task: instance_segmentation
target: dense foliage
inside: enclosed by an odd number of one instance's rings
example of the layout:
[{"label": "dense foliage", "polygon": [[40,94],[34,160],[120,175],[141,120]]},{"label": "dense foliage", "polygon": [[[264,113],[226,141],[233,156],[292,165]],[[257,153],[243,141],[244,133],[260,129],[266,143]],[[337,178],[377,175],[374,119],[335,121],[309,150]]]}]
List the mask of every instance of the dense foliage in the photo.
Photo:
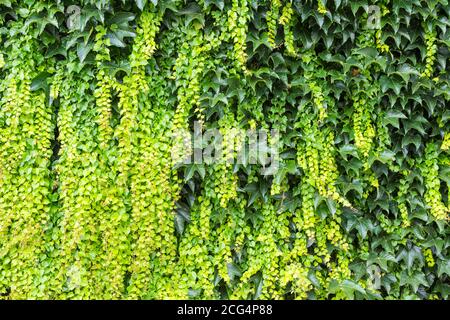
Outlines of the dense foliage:
[{"label": "dense foliage", "polygon": [[[448,0],[381,0],[372,2],[343,0],[158,0],[56,0],[1,0],[0,6],[0,299],[256,299],[447,299],[450,294],[450,153],[450,5]],[[261,163],[236,162],[233,131],[261,128],[280,132],[267,138],[279,147],[279,170],[267,175],[261,172]],[[222,134],[224,147],[220,162],[182,163],[183,141],[189,140],[195,121]]]}]

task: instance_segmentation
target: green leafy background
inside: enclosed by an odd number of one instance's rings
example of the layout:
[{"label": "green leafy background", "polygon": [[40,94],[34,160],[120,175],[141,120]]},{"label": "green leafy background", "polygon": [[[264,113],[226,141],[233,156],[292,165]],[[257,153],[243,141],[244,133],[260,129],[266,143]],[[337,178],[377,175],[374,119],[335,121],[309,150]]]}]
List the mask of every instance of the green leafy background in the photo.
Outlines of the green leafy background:
[{"label": "green leafy background", "polygon": [[[450,162],[450,65],[450,6],[447,0],[414,1],[278,0],[184,0],[0,1],[0,299],[448,299],[450,292],[449,166]],[[200,121],[205,129],[217,129],[224,137],[223,160],[236,158],[230,133],[240,129],[277,129],[281,136],[269,135],[270,145],[280,145],[280,168],[275,175],[264,175],[248,158],[239,165],[225,161],[174,165],[172,159],[182,155],[180,130],[192,130],[194,121]],[[374,5],[380,10],[380,24],[370,29]]]}]

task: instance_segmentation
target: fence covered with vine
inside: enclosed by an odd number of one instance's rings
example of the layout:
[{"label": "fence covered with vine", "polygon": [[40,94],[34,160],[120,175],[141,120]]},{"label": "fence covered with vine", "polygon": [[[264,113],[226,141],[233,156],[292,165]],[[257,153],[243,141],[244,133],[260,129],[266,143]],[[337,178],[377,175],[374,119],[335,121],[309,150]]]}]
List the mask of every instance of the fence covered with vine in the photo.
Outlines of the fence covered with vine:
[{"label": "fence covered with vine", "polygon": [[[447,0],[414,1],[284,0],[119,0],[81,1],[8,0],[0,2],[0,299],[448,299],[450,292],[450,107],[450,5]],[[267,129],[269,145],[277,144],[277,169],[269,174],[262,172],[261,163],[237,158],[235,132]],[[223,151],[218,160],[210,163],[180,161],[196,122],[202,130],[213,129],[223,137]]]}]

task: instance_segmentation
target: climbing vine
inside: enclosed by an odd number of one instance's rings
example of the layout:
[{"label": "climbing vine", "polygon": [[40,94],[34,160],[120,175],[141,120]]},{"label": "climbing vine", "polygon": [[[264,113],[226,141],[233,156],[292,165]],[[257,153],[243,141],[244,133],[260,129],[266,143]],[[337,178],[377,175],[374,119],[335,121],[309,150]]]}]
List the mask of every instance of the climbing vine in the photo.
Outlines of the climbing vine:
[{"label": "climbing vine", "polygon": [[0,5],[0,280],[0,299],[449,299],[450,154],[448,1],[295,1],[285,0],[179,1],[26,1],[3,1]]}]

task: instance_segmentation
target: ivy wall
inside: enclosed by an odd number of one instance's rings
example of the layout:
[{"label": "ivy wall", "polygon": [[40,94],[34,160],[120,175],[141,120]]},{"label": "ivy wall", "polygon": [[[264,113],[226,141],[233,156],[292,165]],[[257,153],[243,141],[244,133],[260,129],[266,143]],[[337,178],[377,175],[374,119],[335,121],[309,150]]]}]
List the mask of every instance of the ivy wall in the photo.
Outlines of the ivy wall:
[{"label": "ivy wall", "polygon": [[[360,1],[334,0],[195,0],[82,0],[78,1],[9,0],[0,2],[0,299],[448,299],[450,292],[450,230],[449,226],[450,146],[450,5],[447,0],[412,1],[400,0]],[[265,129],[269,145],[277,145],[278,169],[270,174],[262,172],[261,163],[239,158],[232,145],[246,139],[232,133]],[[212,163],[181,161],[195,124],[221,134],[224,152]]]}]

